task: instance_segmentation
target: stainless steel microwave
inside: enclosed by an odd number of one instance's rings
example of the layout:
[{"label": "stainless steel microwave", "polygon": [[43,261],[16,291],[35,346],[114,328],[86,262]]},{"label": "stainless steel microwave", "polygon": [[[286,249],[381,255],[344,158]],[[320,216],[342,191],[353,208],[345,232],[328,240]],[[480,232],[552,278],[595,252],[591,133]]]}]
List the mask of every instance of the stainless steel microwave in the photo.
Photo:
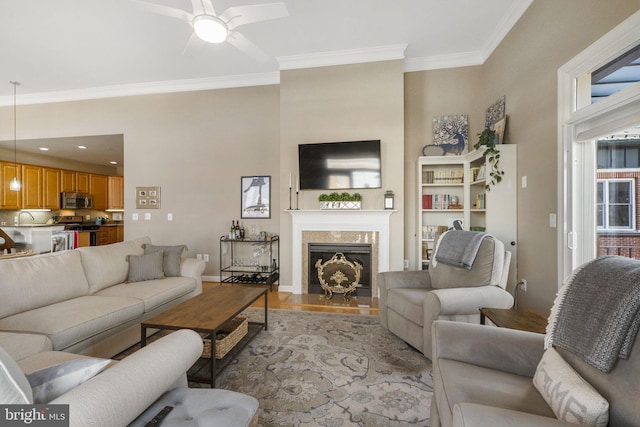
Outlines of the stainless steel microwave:
[{"label": "stainless steel microwave", "polygon": [[90,194],[86,193],[68,192],[62,192],[61,195],[61,209],[87,209],[93,207],[93,198]]}]

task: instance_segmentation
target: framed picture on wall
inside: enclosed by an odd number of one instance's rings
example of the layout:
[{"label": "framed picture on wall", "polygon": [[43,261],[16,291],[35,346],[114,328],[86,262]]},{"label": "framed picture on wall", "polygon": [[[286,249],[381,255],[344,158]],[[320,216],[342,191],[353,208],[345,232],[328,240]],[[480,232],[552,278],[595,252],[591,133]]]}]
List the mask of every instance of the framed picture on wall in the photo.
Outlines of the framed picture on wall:
[{"label": "framed picture on wall", "polygon": [[270,218],[270,176],[243,176],[241,179],[241,218],[245,219],[258,218]]},{"label": "framed picture on wall", "polygon": [[492,124],[490,128],[496,132],[495,136],[496,138],[496,144],[502,144],[504,141],[504,136],[506,124],[507,117],[505,116],[500,119],[494,123]]}]

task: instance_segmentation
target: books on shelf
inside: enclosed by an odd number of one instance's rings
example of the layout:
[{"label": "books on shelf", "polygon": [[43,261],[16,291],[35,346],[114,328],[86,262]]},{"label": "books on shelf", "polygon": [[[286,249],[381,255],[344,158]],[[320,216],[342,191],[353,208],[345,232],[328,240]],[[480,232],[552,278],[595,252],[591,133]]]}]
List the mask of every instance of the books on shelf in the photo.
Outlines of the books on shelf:
[{"label": "books on shelf", "polygon": [[431,194],[424,194],[426,195],[422,195],[422,208],[425,209],[433,209],[433,195]]},{"label": "books on shelf", "polygon": [[431,240],[436,241],[442,233],[448,230],[449,227],[445,225],[422,225],[422,240]]},{"label": "books on shelf", "polygon": [[460,168],[454,169],[447,169],[427,170],[423,170],[423,184],[459,184],[463,183],[464,170]]},{"label": "books on shelf", "polygon": [[486,193],[480,193],[476,195],[476,199],[475,208],[478,209],[486,209]]},{"label": "books on shelf", "polygon": [[463,208],[462,204],[451,202],[458,200],[457,197],[450,194],[424,194],[422,197],[422,209],[424,210],[433,209],[437,210],[452,209],[461,209]]}]

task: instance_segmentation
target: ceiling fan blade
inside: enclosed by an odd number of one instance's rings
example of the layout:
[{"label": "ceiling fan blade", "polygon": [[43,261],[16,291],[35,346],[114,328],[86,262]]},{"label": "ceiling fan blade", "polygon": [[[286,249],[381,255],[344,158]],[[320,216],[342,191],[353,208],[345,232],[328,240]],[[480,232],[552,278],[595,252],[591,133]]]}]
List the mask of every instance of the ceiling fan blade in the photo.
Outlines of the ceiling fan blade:
[{"label": "ceiling fan blade", "polygon": [[259,4],[255,5],[231,7],[225,10],[220,17],[229,27],[231,29],[250,23],[268,20],[280,18],[288,16],[288,11],[284,3],[270,3],[266,4]]},{"label": "ceiling fan blade", "polygon": [[204,43],[194,32],[189,39],[182,51],[182,55],[194,56],[203,48]]},{"label": "ceiling fan blade", "polygon": [[139,9],[144,11],[179,19],[184,21],[190,24],[194,15],[181,9],[180,9],[149,3],[137,0],[128,0],[131,2]]},{"label": "ceiling fan blade", "polygon": [[211,0],[191,0],[194,13],[194,15],[198,15],[203,13],[215,16],[217,16],[215,9]]},{"label": "ceiling fan blade", "polygon": [[243,52],[249,56],[260,62],[266,62],[270,57],[261,49],[243,35],[235,31],[230,33],[226,41],[230,44]]}]

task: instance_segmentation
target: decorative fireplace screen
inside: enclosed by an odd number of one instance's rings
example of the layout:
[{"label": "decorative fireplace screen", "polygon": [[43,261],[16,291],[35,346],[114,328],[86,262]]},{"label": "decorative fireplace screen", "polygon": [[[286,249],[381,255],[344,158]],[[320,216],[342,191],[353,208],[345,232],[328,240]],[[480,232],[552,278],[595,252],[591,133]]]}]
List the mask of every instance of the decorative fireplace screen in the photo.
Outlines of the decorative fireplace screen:
[{"label": "decorative fireplace screen", "polygon": [[[314,294],[323,294],[329,298],[335,293],[343,293],[346,299],[353,296],[371,297],[372,293],[372,285],[371,281],[372,273],[372,249],[371,244],[355,243],[313,243],[308,244],[308,292]],[[332,289],[330,293],[323,285],[322,281]],[[356,279],[356,269],[359,273]],[[321,266],[323,271],[318,271]],[[347,288],[353,288],[348,292]]]},{"label": "decorative fireplace screen", "polygon": [[345,299],[349,299],[351,295],[358,287],[362,270],[362,266],[357,262],[352,262],[346,259],[343,253],[337,252],[326,262],[319,258],[315,264],[319,281],[327,299],[331,299],[334,293],[342,293]]}]

